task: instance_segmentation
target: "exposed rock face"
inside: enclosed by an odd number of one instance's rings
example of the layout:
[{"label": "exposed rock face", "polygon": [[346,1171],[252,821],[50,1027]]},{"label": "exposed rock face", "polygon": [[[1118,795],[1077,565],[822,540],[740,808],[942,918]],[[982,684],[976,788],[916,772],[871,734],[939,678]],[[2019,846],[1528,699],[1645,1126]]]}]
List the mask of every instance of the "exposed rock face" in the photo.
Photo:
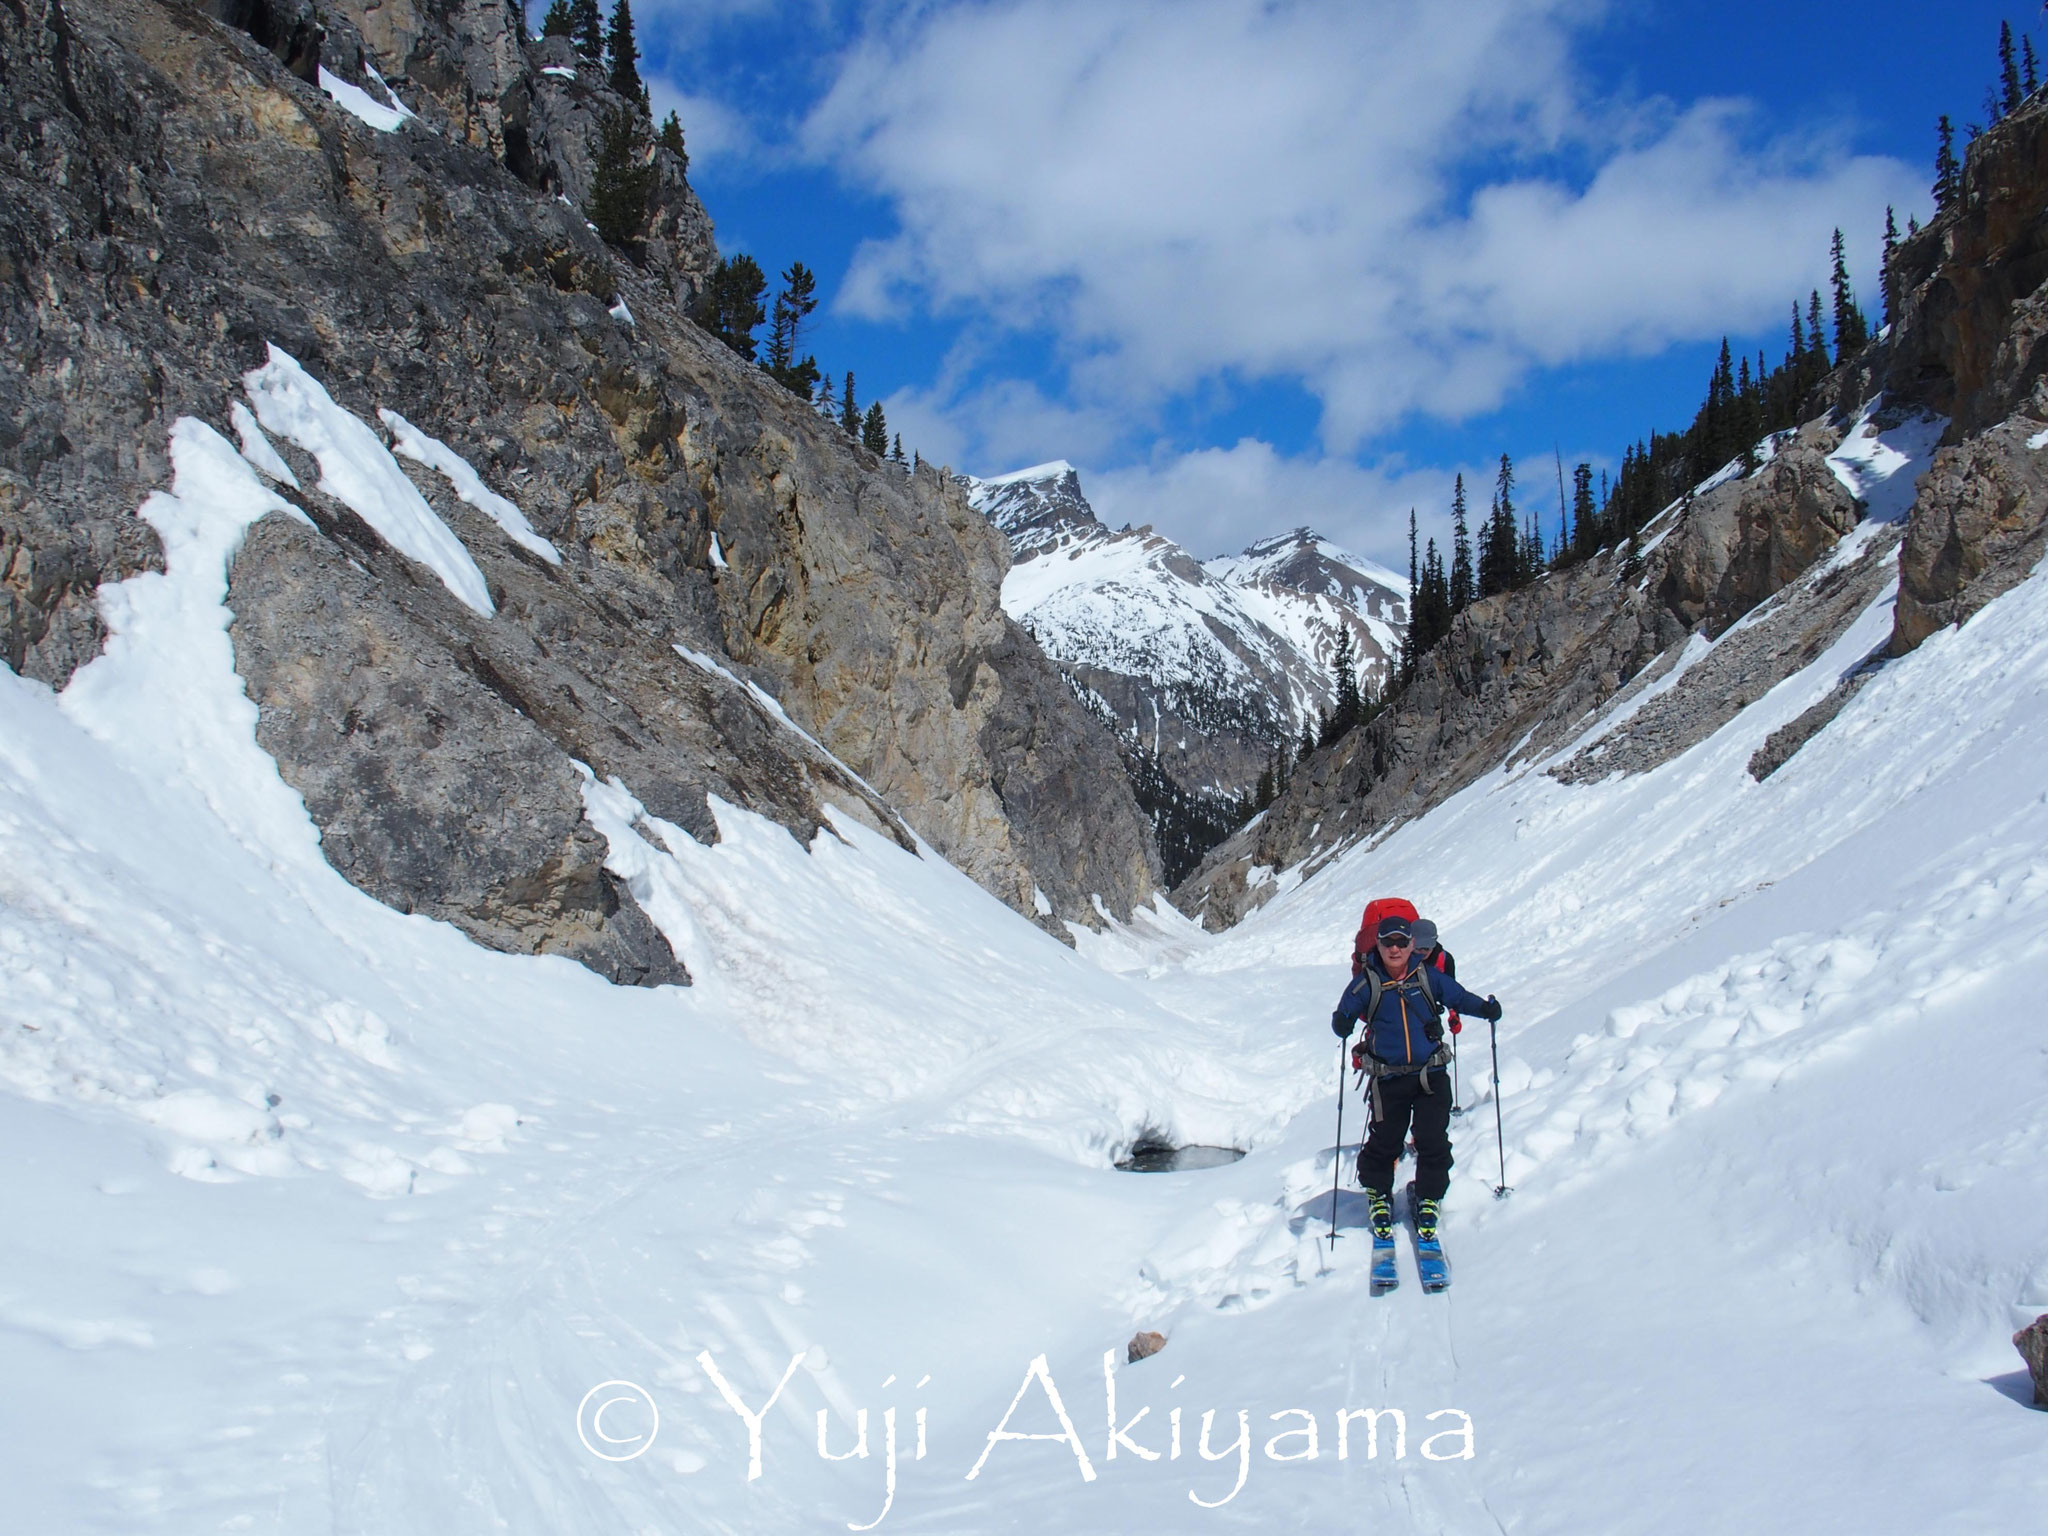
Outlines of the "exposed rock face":
[{"label": "exposed rock face", "polygon": [[[384,901],[447,918],[496,947],[569,953],[620,981],[680,979],[672,955],[602,868],[602,841],[581,819],[576,762],[621,779],[654,815],[711,839],[710,795],[763,813],[808,841],[829,804],[912,843],[882,796],[898,797],[919,833],[1023,911],[1094,923],[1094,897],[1119,914],[1151,894],[1145,830],[1107,739],[996,602],[1007,551],[944,477],[883,465],[684,319],[689,272],[712,259],[708,221],[666,258],[654,239],[638,264],[608,250],[552,191],[580,175],[547,104],[557,90],[591,113],[615,104],[597,83],[546,76],[503,5],[403,2],[342,13],[275,2],[242,15],[260,40],[185,4],[141,0],[11,0],[0,14],[0,511],[0,651],[16,669],[60,686],[103,639],[91,593],[161,559],[137,505],[168,480],[167,430],[183,414],[227,428],[228,407],[274,341],[366,424],[388,407],[451,446],[560,549],[561,566],[528,557],[430,471],[408,472],[487,577],[496,612],[474,613],[319,485],[314,460],[281,441],[318,532],[274,515],[253,530],[231,577],[236,659],[260,711],[259,738],[307,801],[337,868]],[[377,95],[381,76],[427,122],[376,133],[304,81],[323,67]],[[743,678],[766,686],[823,752],[751,696]],[[730,679],[680,657],[677,643],[739,673]]]},{"label": "exposed rock face", "polygon": [[1961,196],[1949,211],[1898,249],[1892,261],[1895,333],[1871,370],[1895,398],[1922,401],[1952,418],[1944,450],[1922,485],[1901,557],[1901,589],[1891,650],[1903,655],[1940,627],[1961,622],[2028,574],[2048,537],[2048,470],[2037,469],[2029,440],[2048,423],[2048,162],[2048,102],[2036,100],[1992,128],[1968,146]]},{"label": "exposed rock face", "polygon": [[1157,855],[1107,735],[1060,682],[1035,644],[1003,613],[999,599],[1009,557],[1002,536],[972,509],[950,473],[927,464],[911,476],[850,445],[802,401],[776,388],[747,433],[685,434],[682,452],[702,495],[714,509],[730,570],[716,583],[724,641],[733,656],[757,669],[780,698],[947,856],[1019,911],[1037,914],[1042,894],[1054,919],[1099,924],[1094,897],[1122,918],[1158,885]]},{"label": "exposed rock face", "polygon": [[2029,444],[2044,424],[2020,415],[1958,446],[1943,448],[1921,485],[1901,558],[1901,589],[1892,642],[1893,654],[1905,654],[1939,628],[1965,621],[1988,602],[2026,578],[2048,545],[2048,457]]},{"label": "exposed rock face", "polygon": [[1877,365],[1878,376],[1893,399],[1921,404],[1952,421],[1949,442],[1961,442],[2042,397],[2038,390],[2048,369],[2048,298],[2039,292],[2048,278],[2048,101],[2035,100],[1973,141],[1967,149],[1961,195],[1954,207],[1896,249],[1891,265],[1895,320],[1892,339]]},{"label": "exposed rock face", "polygon": [[2027,1365],[2032,1379],[2034,1406],[2048,1409],[2048,1313],[2044,1315],[2013,1336],[2013,1342]]},{"label": "exposed rock face", "polygon": [[[325,66],[352,82],[361,82],[365,66],[378,67],[403,99],[436,127],[498,159],[529,185],[583,208],[591,190],[597,129],[604,115],[620,105],[599,65],[580,57],[565,37],[526,41],[520,6],[512,0],[331,0]],[[656,147],[651,158],[659,173],[640,255],[649,271],[663,276],[684,304],[693,299],[717,259],[711,221],[687,181],[682,162]],[[224,4],[248,4],[251,0],[219,0]]]},{"label": "exposed rock face", "polygon": [[[1564,782],[1588,782],[1615,772],[1642,773],[1667,762],[1711,735],[1787,677],[1813,663],[1876,601],[1895,573],[1899,530],[1880,528],[1851,561],[1819,565],[1795,579],[1751,613],[1739,632],[1726,635],[1658,695],[1645,701],[1628,719],[1549,772]],[[1801,716],[1802,730],[1776,733],[1762,753],[1769,766],[1753,774],[1761,781],[1837,713],[1854,688],[1835,697],[1832,711]],[[1633,703],[1631,695],[1662,680],[1681,659],[1668,652],[1617,696],[1617,707]]]},{"label": "exposed rock face", "polygon": [[1699,498],[1669,537],[1657,593],[1664,604],[1688,629],[1702,628],[1711,639],[1802,572],[1852,528],[1861,514],[1854,500],[1826,464],[1824,455],[1839,442],[1839,433],[1817,426],[1751,475]]},{"label": "exposed rock face", "polygon": [[[1173,895],[1176,906],[1212,925],[1233,923],[1273,894],[1272,870],[1302,864],[1310,876],[1363,837],[1429,809],[1492,768],[1553,752],[1590,724],[1592,713],[1640,677],[1646,683],[1674,665],[1695,632],[1717,635],[1810,567],[1855,521],[1858,509],[1825,460],[1841,434],[1818,422],[1752,475],[1727,481],[1668,511],[1644,532],[1640,569],[1630,569],[1622,549],[1553,573],[1528,588],[1476,602],[1455,620],[1451,634],[1421,660],[1416,678],[1387,713],[1301,764],[1287,790],[1260,820],[1222,845]],[[1880,555],[1838,581],[1820,583],[1753,636],[1746,633],[1691,686],[1630,723],[1631,732],[1573,761],[1573,775],[1643,770],[1681,751],[1833,642],[1886,580]]]}]

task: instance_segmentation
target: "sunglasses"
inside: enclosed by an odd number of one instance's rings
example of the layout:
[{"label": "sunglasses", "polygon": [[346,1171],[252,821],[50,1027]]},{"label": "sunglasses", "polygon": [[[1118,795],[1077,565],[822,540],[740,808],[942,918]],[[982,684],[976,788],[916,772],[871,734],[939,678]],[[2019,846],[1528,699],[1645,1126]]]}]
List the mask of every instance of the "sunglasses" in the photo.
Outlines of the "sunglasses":
[{"label": "sunglasses", "polygon": [[1413,939],[1406,937],[1385,937],[1378,940],[1380,947],[1395,949],[1407,949],[1413,947]]}]

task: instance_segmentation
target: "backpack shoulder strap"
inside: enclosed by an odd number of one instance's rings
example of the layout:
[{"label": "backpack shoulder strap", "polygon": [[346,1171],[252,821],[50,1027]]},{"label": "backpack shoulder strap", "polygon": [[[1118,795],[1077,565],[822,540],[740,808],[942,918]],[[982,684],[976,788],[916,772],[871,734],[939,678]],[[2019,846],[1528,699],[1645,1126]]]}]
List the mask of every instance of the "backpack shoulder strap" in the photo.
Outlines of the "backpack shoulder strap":
[{"label": "backpack shoulder strap", "polygon": [[1433,967],[1425,964],[1411,968],[1410,974],[1416,978],[1419,988],[1427,1000],[1433,1013],[1442,1013],[1442,1003],[1434,983],[1430,978]]}]

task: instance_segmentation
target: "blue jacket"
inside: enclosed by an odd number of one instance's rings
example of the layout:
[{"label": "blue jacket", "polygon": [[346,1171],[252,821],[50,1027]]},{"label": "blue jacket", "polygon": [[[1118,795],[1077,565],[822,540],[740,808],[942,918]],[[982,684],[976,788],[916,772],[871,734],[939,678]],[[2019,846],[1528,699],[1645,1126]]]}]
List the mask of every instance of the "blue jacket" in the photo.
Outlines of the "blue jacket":
[{"label": "blue jacket", "polygon": [[[1421,1069],[1437,1050],[1439,1042],[1429,1037],[1432,1013],[1428,999],[1419,993],[1421,964],[1412,962],[1401,983],[1390,981],[1380,956],[1375,949],[1366,959],[1366,968],[1346,987],[1336,1010],[1337,1017],[1356,1023],[1370,1002],[1370,977],[1377,975],[1383,988],[1377,1012],[1366,1022],[1365,1045],[1370,1054],[1397,1071]],[[1470,992],[1453,977],[1431,967],[1427,982],[1441,1007],[1482,1016],[1488,1012],[1486,997]]]}]

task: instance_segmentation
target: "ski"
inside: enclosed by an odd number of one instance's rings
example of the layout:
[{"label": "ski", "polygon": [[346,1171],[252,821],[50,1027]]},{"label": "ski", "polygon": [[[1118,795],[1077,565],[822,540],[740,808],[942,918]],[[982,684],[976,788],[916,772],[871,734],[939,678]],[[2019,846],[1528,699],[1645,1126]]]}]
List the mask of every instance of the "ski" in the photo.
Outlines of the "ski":
[{"label": "ski", "polygon": [[1415,1186],[1411,1181],[1406,1188],[1406,1211],[1409,1228],[1414,1244],[1417,1270],[1422,1289],[1427,1294],[1439,1293],[1448,1288],[1451,1279],[1448,1262],[1439,1239],[1424,1241],[1415,1223],[1416,1201]]},{"label": "ski", "polygon": [[1391,1228],[1383,1234],[1377,1231],[1372,1233],[1372,1263],[1370,1273],[1370,1294],[1377,1297],[1398,1287],[1399,1279],[1396,1267],[1395,1244]]}]

